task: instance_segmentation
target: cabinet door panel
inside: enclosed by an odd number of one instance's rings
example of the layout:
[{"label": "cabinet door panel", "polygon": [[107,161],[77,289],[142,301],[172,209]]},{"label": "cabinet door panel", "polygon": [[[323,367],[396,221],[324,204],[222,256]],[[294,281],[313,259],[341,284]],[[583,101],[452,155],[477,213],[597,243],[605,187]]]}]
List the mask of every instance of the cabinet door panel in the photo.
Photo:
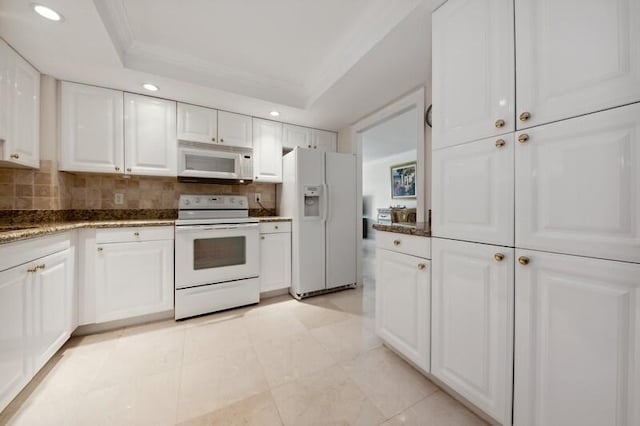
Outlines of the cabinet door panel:
[{"label": "cabinet door panel", "polygon": [[61,113],[60,170],[108,173],[124,173],[124,147],[123,92],[114,90],[66,82],[61,82]]},{"label": "cabinet door panel", "polygon": [[434,151],[432,155],[433,172],[432,210],[433,236],[502,245],[514,246],[514,144],[513,135],[505,135],[499,138],[492,138]]},{"label": "cabinet door panel", "polygon": [[11,50],[10,60],[13,88],[11,95],[11,107],[10,118],[12,131],[9,143],[11,154],[18,155],[18,159],[10,160],[18,164],[35,168],[39,168],[39,145],[40,73],[16,53]]},{"label": "cabinet door panel", "polygon": [[[514,250],[509,248],[433,238],[432,243],[433,256],[432,295],[433,299],[432,364],[432,373],[474,404],[504,424],[511,424],[513,351],[513,286]],[[495,259],[497,253],[504,256],[500,262]]]},{"label": "cabinet door panel", "polygon": [[33,347],[35,359],[35,369],[39,370],[56,352],[66,341],[70,337],[71,328],[73,295],[72,294],[72,283],[73,277],[71,251],[68,250],[37,260],[40,269],[34,281],[34,298],[35,302],[34,317],[34,343]]},{"label": "cabinet door panel", "polygon": [[517,114],[528,112],[532,115],[527,121],[518,121],[518,128],[525,128],[622,105],[640,100],[640,3],[634,0],[597,0],[586,2],[578,0],[516,0]]},{"label": "cabinet door panel", "polygon": [[252,117],[240,114],[231,113],[224,111],[218,111],[218,131],[219,143],[228,146],[247,148],[252,148],[253,144],[252,137]]},{"label": "cabinet door panel", "polygon": [[640,265],[539,252],[518,250],[516,256],[527,256],[530,260],[528,265],[516,265],[516,285],[514,424],[521,426],[566,425],[597,426],[604,425],[632,426],[640,424],[640,408],[637,403],[640,389]]},{"label": "cabinet door panel", "polygon": [[98,246],[99,250],[96,260],[96,322],[103,322],[170,310],[173,308],[173,293],[174,289],[173,272],[173,241],[149,241],[151,242],[102,244]]},{"label": "cabinet door panel", "polygon": [[32,311],[30,285],[32,274],[27,272],[27,266],[22,265],[15,268],[0,272],[0,407],[0,412],[16,396],[32,377],[32,360],[29,353],[29,340],[31,336],[31,317]]},{"label": "cabinet door panel", "polygon": [[264,292],[286,288],[290,287],[291,281],[291,233],[276,233],[274,234],[262,234],[260,242],[260,291]]},{"label": "cabinet door panel", "polygon": [[530,129],[518,135],[527,134],[529,138],[526,143],[519,143],[516,150],[516,246],[526,248],[636,262],[640,262],[640,104],[628,106]]},{"label": "cabinet door panel", "polygon": [[207,108],[187,104],[177,103],[177,138],[181,140],[213,144],[217,143],[217,132],[218,110]]},{"label": "cabinet door panel", "polygon": [[283,126],[283,147],[290,149],[295,149],[296,147],[305,148],[312,148],[312,129],[304,127],[285,124]]},{"label": "cabinet door panel", "polygon": [[[425,371],[430,371],[430,351],[429,347],[430,335],[430,264],[428,260],[377,248],[376,253],[377,270],[376,275],[376,329],[379,336],[410,360]],[[421,270],[419,265],[424,265]]]},{"label": "cabinet door panel", "polygon": [[144,96],[125,93],[125,140],[126,154],[125,161],[127,173],[136,175],[177,176],[176,106],[176,102]]},{"label": "cabinet door panel", "polygon": [[4,41],[0,40],[0,152],[4,153],[3,158],[0,158],[4,160],[4,155],[6,155],[6,144],[10,137],[10,105],[11,81],[12,81],[9,64],[9,60],[11,49]]},{"label": "cabinet door panel", "polygon": [[[433,13],[433,148],[439,148],[510,132],[515,129],[514,116],[514,49],[513,4],[512,0],[450,0]],[[505,124],[498,126],[496,120],[503,120]]]},{"label": "cabinet door panel", "polygon": [[259,182],[278,183],[282,183],[282,124],[266,120],[262,120],[253,118],[253,133],[254,161],[253,168],[255,181]]},{"label": "cabinet door panel", "polygon": [[313,129],[312,134],[312,144],[314,148],[320,150],[324,152],[337,152],[337,134],[333,132]]}]

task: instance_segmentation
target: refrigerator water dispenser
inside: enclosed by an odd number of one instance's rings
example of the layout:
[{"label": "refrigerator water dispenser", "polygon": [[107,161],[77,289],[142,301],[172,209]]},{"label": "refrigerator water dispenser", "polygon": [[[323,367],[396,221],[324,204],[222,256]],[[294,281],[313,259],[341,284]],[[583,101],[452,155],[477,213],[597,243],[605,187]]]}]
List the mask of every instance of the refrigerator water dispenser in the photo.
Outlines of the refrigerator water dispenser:
[{"label": "refrigerator water dispenser", "polygon": [[320,206],[321,186],[310,186],[304,185],[304,217],[320,217]]}]

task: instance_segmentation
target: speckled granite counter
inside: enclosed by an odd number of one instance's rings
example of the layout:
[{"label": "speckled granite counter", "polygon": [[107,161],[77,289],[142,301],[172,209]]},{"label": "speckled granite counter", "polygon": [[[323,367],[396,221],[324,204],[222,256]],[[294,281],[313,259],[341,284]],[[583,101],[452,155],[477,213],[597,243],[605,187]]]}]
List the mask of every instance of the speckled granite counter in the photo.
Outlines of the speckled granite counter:
[{"label": "speckled granite counter", "polygon": [[430,237],[431,235],[429,224],[425,222],[420,222],[415,225],[417,226],[400,225],[396,224],[390,225],[376,224],[378,223],[372,225],[373,229],[378,231],[398,233],[402,234],[418,236],[426,237]]},{"label": "speckled granite counter", "polygon": [[129,227],[166,226],[173,226],[176,221],[169,219],[144,219],[142,220],[115,220],[93,221],[55,222],[54,223],[30,224],[0,225],[0,244],[4,244],[38,237],[81,228],[106,228]]},{"label": "speckled granite counter", "polygon": [[288,222],[292,220],[293,219],[289,217],[273,216],[269,216],[267,217],[260,217],[258,218],[260,222]]}]

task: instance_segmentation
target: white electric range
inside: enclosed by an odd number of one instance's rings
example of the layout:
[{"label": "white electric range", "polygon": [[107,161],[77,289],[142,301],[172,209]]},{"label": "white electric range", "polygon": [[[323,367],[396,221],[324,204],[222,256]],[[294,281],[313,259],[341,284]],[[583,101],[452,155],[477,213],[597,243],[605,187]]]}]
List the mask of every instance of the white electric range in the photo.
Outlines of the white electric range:
[{"label": "white electric range", "polygon": [[175,319],[180,319],[259,302],[260,293],[259,272],[259,219],[249,217],[248,200],[246,196],[214,195],[181,195],[179,201],[179,214],[175,226]]}]

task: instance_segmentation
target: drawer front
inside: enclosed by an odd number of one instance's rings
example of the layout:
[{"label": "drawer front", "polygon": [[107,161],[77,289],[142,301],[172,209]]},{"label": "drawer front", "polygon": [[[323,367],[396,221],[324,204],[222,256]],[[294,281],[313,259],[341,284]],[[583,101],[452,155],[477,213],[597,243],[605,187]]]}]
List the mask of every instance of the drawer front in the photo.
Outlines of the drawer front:
[{"label": "drawer front", "polygon": [[260,224],[260,233],[264,234],[267,233],[284,233],[291,232],[291,222],[264,222]]},{"label": "drawer front", "polygon": [[132,227],[120,228],[98,229],[96,231],[96,244],[106,243],[133,242],[139,241],[174,240],[174,228],[171,226],[162,226],[160,227]]},{"label": "drawer front", "polygon": [[376,244],[377,248],[385,249],[418,257],[425,258],[431,258],[430,252],[431,242],[431,238],[381,231],[376,233]]}]

